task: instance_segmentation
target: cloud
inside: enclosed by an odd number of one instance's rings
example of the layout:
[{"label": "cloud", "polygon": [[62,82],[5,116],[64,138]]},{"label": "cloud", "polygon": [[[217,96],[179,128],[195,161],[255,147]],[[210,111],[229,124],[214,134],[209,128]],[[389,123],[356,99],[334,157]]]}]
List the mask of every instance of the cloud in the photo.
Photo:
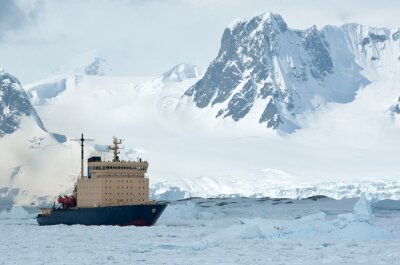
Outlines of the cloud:
[{"label": "cloud", "polygon": [[6,71],[14,73],[24,84],[52,75],[56,69],[72,59],[93,50],[98,51],[112,66],[114,74],[129,75],[157,75],[182,62],[206,67],[216,56],[220,47],[220,40],[225,27],[237,18],[254,16],[267,11],[280,14],[292,29],[305,29],[315,24],[320,28],[327,24],[340,25],[344,23],[353,22],[379,27],[398,28],[398,11],[400,7],[400,1],[390,0],[382,0],[378,6],[374,0],[305,0],[301,1],[287,0],[253,0],[243,1],[221,0],[87,0],[65,1],[43,0],[0,0],[0,63]]},{"label": "cloud", "polygon": [[44,1],[36,0],[2,0],[0,3],[0,40],[3,40],[9,33],[16,32],[32,24],[36,19],[38,14],[39,9],[44,5]]}]

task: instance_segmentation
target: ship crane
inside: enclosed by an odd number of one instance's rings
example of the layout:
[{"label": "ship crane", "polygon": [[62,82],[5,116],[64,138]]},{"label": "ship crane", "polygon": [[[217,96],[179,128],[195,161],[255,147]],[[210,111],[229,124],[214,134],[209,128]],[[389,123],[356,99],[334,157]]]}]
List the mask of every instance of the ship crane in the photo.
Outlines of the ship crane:
[{"label": "ship crane", "polygon": [[84,176],[84,142],[89,141],[94,141],[94,139],[85,139],[83,133],[81,134],[81,139],[71,139],[71,141],[80,141],[81,143],[81,178],[85,177]]}]

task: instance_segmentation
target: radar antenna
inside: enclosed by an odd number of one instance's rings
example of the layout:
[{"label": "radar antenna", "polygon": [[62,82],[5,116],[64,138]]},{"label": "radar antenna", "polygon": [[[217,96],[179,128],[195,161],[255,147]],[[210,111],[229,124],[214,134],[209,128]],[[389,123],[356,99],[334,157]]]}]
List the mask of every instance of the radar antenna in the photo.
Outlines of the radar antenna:
[{"label": "radar antenna", "polygon": [[94,141],[94,139],[85,139],[83,135],[83,132],[80,139],[69,139],[72,141],[80,141],[81,143],[81,178],[85,177],[84,176],[83,172],[84,166],[84,142],[87,141]]},{"label": "radar antenna", "polygon": [[110,150],[112,150],[114,156],[113,158],[113,162],[117,162],[119,161],[119,157],[118,154],[120,154],[119,148],[120,149],[122,148],[118,146],[122,143],[122,139],[118,139],[117,137],[113,137],[113,145],[110,145],[106,147]]}]

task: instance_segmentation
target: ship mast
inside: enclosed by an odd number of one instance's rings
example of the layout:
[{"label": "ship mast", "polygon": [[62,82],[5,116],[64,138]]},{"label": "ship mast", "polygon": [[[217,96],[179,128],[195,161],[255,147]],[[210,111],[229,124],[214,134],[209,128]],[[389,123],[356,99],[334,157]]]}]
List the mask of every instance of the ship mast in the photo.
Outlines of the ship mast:
[{"label": "ship mast", "polygon": [[118,154],[120,153],[119,149],[122,149],[118,146],[122,143],[122,139],[118,139],[117,137],[113,137],[113,145],[110,145],[106,147],[110,150],[112,150],[114,156],[113,158],[113,162],[117,162],[119,161],[119,157]]},{"label": "ship mast", "polygon": [[94,141],[94,139],[85,139],[83,135],[83,132],[80,139],[71,139],[71,141],[80,141],[81,143],[81,178],[85,177],[84,176],[84,172],[83,174],[84,170],[84,142],[87,141]]}]

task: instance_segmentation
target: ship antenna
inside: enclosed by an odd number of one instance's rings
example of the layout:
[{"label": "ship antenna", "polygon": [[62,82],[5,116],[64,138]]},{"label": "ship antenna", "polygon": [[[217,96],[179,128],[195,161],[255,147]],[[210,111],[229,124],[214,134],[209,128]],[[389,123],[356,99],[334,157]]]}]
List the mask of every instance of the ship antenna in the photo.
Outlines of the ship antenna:
[{"label": "ship antenna", "polygon": [[121,152],[118,150],[122,148],[118,146],[122,143],[122,139],[118,139],[117,137],[113,137],[113,145],[110,145],[106,147],[110,150],[112,150],[114,156],[113,158],[113,162],[118,162],[119,160],[119,156],[117,155]]},{"label": "ship antenna", "polygon": [[84,169],[83,171],[84,165],[84,142],[87,141],[94,141],[94,139],[85,139],[82,132],[80,139],[71,139],[71,141],[80,141],[81,143],[81,177],[82,179],[84,175],[83,173]]}]

